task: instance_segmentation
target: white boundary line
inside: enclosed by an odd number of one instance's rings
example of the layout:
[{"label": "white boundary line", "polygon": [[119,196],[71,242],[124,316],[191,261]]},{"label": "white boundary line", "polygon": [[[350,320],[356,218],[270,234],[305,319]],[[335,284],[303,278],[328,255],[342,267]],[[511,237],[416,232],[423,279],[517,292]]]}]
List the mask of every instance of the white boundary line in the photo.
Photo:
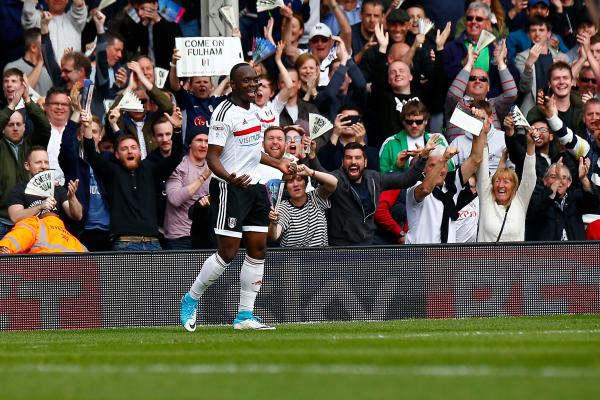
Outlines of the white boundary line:
[{"label": "white boundary line", "polygon": [[0,366],[0,373],[37,373],[84,374],[174,374],[201,375],[256,374],[268,374],[272,375],[283,374],[327,375],[395,376],[466,377],[530,377],[552,379],[600,379],[600,368],[566,367],[530,367],[479,365],[431,365],[409,366],[384,366],[362,365],[332,364],[328,365],[318,364],[297,365],[285,364],[196,364],[184,365],[180,364],[130,365],[119,366],[100,364],[85,366],[79,366],[64,364],[24,364],[16,366]]}]

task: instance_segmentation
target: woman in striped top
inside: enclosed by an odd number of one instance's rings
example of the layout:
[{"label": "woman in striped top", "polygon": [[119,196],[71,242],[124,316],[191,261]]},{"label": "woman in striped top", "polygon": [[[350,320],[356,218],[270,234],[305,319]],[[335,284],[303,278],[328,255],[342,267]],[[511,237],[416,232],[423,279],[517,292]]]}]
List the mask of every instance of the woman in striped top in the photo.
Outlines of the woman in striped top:
[{"label": "woman in striped top", "polygon": [[[305,165],[298,165],[297,174],[285,176],[285,188],[289,195],[289,200],[283,200],[277,209],[273,208],[269,214],[270,223],[268,235],[270,240],[280,240],[281,246],[286,247],[301,247],[328,246],[327,224],[325,212],[331,205],[328,199],[337,187],[337,178],[330,174],[311,169]],[[306,188],[309,176],[313,178],[320,184],[317,189],[307,193]]]}]

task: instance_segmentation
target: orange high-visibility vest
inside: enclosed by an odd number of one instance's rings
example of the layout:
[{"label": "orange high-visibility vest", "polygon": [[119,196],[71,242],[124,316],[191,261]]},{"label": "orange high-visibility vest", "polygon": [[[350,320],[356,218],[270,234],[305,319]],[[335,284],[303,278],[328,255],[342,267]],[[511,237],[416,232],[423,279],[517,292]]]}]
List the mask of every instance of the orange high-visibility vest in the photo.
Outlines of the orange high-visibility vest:
[{"label": "orange high-visibility vest", "polygon": [[0,245],[10,249],[12,253],[52,253],[75,252],[87,252],[86,247],[66,229],[62,220],[54,215],[49,215],[42,218],[35,216],[29,217],[19,221],[15,225],[0,241]]}]

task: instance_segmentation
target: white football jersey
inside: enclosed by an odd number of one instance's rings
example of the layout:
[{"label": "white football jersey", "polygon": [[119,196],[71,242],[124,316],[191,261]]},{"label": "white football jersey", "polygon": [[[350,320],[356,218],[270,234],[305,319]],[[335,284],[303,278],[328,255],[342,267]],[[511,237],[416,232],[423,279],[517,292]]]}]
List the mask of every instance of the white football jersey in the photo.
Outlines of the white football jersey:
[{"label": "white football jersey", "polygon": [[228,99],[217,106],[211,117],[208,142],[211,145],[217,145],[224,148],[220,156],[220,160],[225,170],[229,173],[235,172],[237,176],[248,174],[252,179],[252,183],[259,182],[255,170],[260,161],[262,151],[263,133],[261,129],[260,118],[255,107],[246,109],[236,105]]}]

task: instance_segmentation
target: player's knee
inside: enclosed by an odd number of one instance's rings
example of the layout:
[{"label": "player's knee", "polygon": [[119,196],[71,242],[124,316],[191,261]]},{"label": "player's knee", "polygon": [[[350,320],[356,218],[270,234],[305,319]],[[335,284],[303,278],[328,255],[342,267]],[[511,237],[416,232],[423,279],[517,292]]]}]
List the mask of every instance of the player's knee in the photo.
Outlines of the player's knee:
[{"label": "player's knee", "polygon": [[266,246],[261,246],[250,249],[252,248],[248,248],[247,247],[246,252],[251,258],[258,259],[264,259],[266,255]]},{"label": "player's knee", "polygon": [[228,249],[220,249],[218,250],[218,254],[225,263],[228,264],[232,262],[237,252],[237,249],[232,249],[226,248]]}]

